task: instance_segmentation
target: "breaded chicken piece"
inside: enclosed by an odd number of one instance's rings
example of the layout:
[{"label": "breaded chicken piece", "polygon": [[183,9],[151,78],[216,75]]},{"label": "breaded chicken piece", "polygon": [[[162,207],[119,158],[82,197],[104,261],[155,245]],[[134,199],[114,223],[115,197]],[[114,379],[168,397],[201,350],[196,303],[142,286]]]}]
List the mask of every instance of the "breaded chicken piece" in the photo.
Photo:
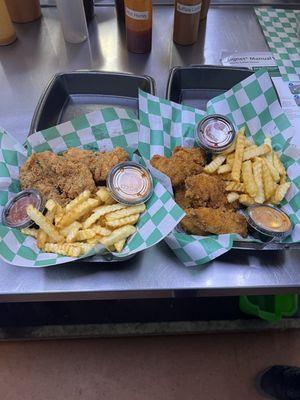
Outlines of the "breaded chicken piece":
[{"label": "breaded chicken piece", "polygon": [[202,170],[205,163],[205,154],[202,149],[198,148],[188,148],[176,147],[173,151],[172,157],[168,158],[158,155],[154,155],[150,161],[152,166],[165,174],[170,177],[172,185],[175,187],[182,185],[187,177],[192,175],[199,174]]},{"label": "breaded chicken piece", "polygon": [[119,163],[126,161],[129,157],[128,153],[123,149],[119,147],[115,147],[114,150],[106,152],[97,153],[97,167],[95,173],[94,179],[98,182],[98,181],[102,181],[107,179],[108,174],[113,167]]},{"label": "breaded chicken piece", "polygon": [[109,171],[116,165],[127,160],[129,156],[127,152],[123,149],[119,147],[115,147],[112,151],[104,152],[100,152],[89,150],[84,150],[77,148],[70,148],[62,155],[66,158],[73,161],[79,161],[85,164],[89,168],[93,175],[93,177],[96,182],[105,181],[107,178]]},{"label": "breaded chicken piece", "polygon": [[218,234],[235,233],[239,234],[244,237],[247,236],[247,224],[246,220],[244,216],[238,213],[231,210],[227,210],[222,208],[215,208],[201,207],[194,209],[189,209],[187,212],[188,221],[184,223],[181,222],[184,229],[189,233],[197,235],[203,235],[203,232],[206,233]]},{"label": "breaded chicken piece", "polygon": [[175,191],[175,200],[178,205],[183,209],[185,210],[191,207],[191,205],[190,201],[186,198],[185,193],[186,195],[186,191],[184,186],[179,186]]},{"label": "breaded chicken piece", "polygon": [[191,233],[197,235],[204,235],[205,233],[204,231],[200,231],[196,225],[194,225],[193,220],[194,219],[189,216],[189,210],[191,206],[191,204],[189,200],[185,197],[185,187],[183,186],[179,186],[175,191],[175,200],[178,205],[185,211],[187,215],[181,220],[180,224],[181,226],[186,232]]},{"label": "breaded chicken piece", "polygon": [[195,223],[194,218],[195,217],[190,216],[190,210],[185,210],[187,214],[181,221],[180,224],[184,231],[187,233],[194,235],[203,236],[208,235],[206,234],[208,233],[203,230]]},{"label": "breaded chicken piece", "polygon": [[63,156],[67,158],[69,160],[83,163],[89,168],[93,175],[94,178],[94,176],[96,168],[96,156],[95,151],[89,150],[84,150],[79,148],[73,147],[74,148],[69,148],[65,153],[64,151]]},{"label": "breaded chicken piece", "polygon": [[63,206],[73,199],[85,190],[95,191],[96,189],[92,174],[87,166],[82,163],[72,161],[48,151],[40,153],[33,153],[27,160],[20,170],[20,181],[22,189],[36,189],[41,193],[45,201],[51,198]]},{"label": "breaded chicken piece", "polygon": [[191,202],[193,208],[204,207],[218,208],[227,206],[231,207],[227,200],[227,194],[225,190],[225,183],[222,178],[216,175],[210,175],[205,173],[201,173],[187,178],[185,182],[186,192],[186,198]]}]

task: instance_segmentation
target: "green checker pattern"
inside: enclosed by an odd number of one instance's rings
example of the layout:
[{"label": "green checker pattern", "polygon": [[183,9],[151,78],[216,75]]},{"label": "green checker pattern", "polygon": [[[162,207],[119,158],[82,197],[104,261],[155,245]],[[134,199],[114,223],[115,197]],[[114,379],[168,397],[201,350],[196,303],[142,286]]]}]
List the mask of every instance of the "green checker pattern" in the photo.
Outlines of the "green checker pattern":
[{"label": "green checker pattern", "polygon": [[[280,152],[281,159],[287,169],[288,175],[293,184],[281,206],[291,217],[295,226],[293,233],[285,242],[300,242],[300,195],[299,191],[300,181],[300,150],[291,144],[293,132],[289,121],[280,106],[268,72],[260,70],[235,86],[230,90],[208,102],[206,113],[196,109],[164,100],[143,92],[139,93],[140,120],[139,151],[147,165],[154,154],[170,156],[174,147],[178,145],[186,147],[196,146],[194,137],[195,123],[205,116],[217,113],[228,116],[238,128],[245,126],[247,136],[252,139],[255,144],[261,144],[266,136],[271,136],[273,148]],[[204,237],[184,234],[177,226],[165,239],[178,258],[187,266],[201,265],[214,259],[232,248],[234,240],[254,241],[251,237],[244,239],[236,235],[213,235]],[[154,169],[153,174],[172,192],[170,180],[163,174]]]},{"label": "green checker pattern", "polygon": [[[118,108],[108,107],[79,117],[73,120],[31,135],[27,140],[24,147],[6,132],[0,129],[0,212],[9,199],[20,190],[19,179],[19,168],[31,153],[49,150],[59,154],[71,147],[77,147],[94,150],[108,151],[119,145],[128,151],[132,158],[137,159],[134,153],[137,149],[139,128],[139,122],[136,118],[136,114],[132,111]],[[175,202],[172,196],[159,181],[154,180],[154,194],[147,203],[147,208],[138,222],[136,232],[130,239],[121,253],[112,253],[116,257],[129,256],[154,245],[160,241],[174,229],[185,214]],[[72,261],[77,259],[42,252],[36,247],[35,239],[23,235],[19,230],[9,228],[0,224],[0,256],[4,261],[15,265],[27,267],[41,267],[55,265]],[[97,262],[106,262],[110,259],[104,256],[105,249],[99,245],[83,258],[97,254]]]},{"label": "green checker pattern", "polygon": [[300,38],[297,34],[297,23],[296,14],[300,14],[300,10],[261,8],[256,8],[255,11],[267,41],[269,46],[275,57],[282,77],[286,81],[298,81],[300,76]]}]

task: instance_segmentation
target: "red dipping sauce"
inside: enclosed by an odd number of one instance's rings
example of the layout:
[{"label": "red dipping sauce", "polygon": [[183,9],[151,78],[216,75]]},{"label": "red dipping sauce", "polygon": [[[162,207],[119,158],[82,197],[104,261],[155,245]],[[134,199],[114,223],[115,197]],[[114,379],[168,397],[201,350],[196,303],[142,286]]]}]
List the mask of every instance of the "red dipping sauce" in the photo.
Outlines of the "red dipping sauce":
[{"label": "red dipping sauce", "polygon": [[32,205],[39,210],[41,209],[42,203],[40,194],[34,190],[24,190],[10,200],[3,210],[2,215],[2,223],[10,227],[23,228],[32,224],[30,219],[27,214],[27,209],[28,205]]}]

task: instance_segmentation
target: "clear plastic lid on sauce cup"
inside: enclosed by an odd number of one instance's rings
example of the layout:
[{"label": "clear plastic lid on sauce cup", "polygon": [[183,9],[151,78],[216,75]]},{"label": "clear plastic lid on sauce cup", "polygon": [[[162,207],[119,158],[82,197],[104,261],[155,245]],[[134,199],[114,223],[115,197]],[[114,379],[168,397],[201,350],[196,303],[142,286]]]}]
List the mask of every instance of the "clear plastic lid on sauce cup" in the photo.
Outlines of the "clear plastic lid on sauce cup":
[{"label": "clear plastic lid on sauce cup", "polygon": [[214,114],[206,117],[201,120],[196,126],[195,134],[196,136],[196,141],[200,147],[204,149],[207,152],[214,153],[218,153],[222,152],[228,148],[233,142],[235,138],[236,134],[236,130],[234,125],[231,120],[224,116],[218,114]]},{"label": "clear plastic lid on sauce cup", "polygon": [[251,228],[252,234],[253,236],[258,238],[263,241],[271,240],[278,241],[282,240],[291,234],[293,227],[290,219],[288,215],[282,210],[277,207],[270,204],[263,205],[255,205],[248,207],[245,213],[248,223]]},{"label": "clear plastic lid on sauce cup", "polygon": [[150,172],[144,167],[134,162],[129,161],[118,164],[114,167],[113,167],[108,176],[107,185],[112,197],[117,201],[124,204],[132,205],[146,202],[153,194],[153,181]]},{"label": "clear plastic lid on sauce cup", "polygon": [[2,224],[12,228],[18,228],[20,229],[28,227],[35,223],[28,217],[26,209],[28,205],[32,205],[40,211],[42,212],[44,207],[43,201],[41,196],[39,192],[33,189],[28,189],[18,193],[17,195],[10,200],[3,209],[1,219]]}]

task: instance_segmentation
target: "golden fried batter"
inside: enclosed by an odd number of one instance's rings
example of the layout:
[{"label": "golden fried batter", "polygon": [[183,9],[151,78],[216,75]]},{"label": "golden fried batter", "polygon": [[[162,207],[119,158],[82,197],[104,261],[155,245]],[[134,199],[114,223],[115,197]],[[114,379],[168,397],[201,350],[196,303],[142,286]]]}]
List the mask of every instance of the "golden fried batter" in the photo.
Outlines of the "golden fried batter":
[{"label": "golden fried batter", "polygon": [[187,216],[181,222],[184,229],[189,233],[197,235],[203,235],[203,233],[221,234],[232,233],[237,233],[244,237],[247,235],[247,223],[244,216],[236,212],[222,208],[215,208],[202,207],[194,209],[189,209],[187,212]]},{"label": "golden fried batter", "polygon": [[85,164],[90,170],[94,176],[96,168],[96,155],[94,151],[90,150],[84,150],[79,148],[73,147],[74,148],[69,148],[65,153],[64,151],[63,156],[72,161],[80,162]]},{"label": "golden fried batter", "polygon": [[180,224],[184,231],[190,234],[201,236],[205,236],[207,233],[196,224],[194,220],[194,217],[190,216],[190,210],[192,209],[189,209],[185,210],[187,214],[181,221]]},{"label": "golden fried batter", "polygon": [[190,202],[185,196],[186,191],[184,186],[179,186],[175,191],[175,200],[178,205],[185,211],[187,215],[181,220],[180,224],[185,231],[196,235],[203,235],[206,233],[203,231],[199,232],[201,231],[193,224],[193,220],[189,215],[189,208],[191,207],[191,203]]},{"label": "golden fried batter", "polygon": [[87,166],[82,163],[73,161],[48,151],[40,153],[33,153],[20,169],[20,181],[22,189],[37,189],[43,196],[44,200],[53,199],[63,206],[73,199],[85,190],[95,191],[96,187],[93,178],[92,174]]},{"label": "golden fried batter", "polygon": [[107,178],[109,171],[116,165],[127,160],[129,156],[127,152],[119,147],[115,147],[112,151],[104,152],[97,152],[90,150],[84,150],[77,148],[70,148],[64,153],[64,157],[70,160],[75,161],[79,161],[85,164],[89,168],[93,175],[93,177],[96,182],[105,181]]},{"label": "golden fried batter", "polygon": [[168,158],[158,155],[154,155],[150,161],[152,166],[165,174],[170,177],[173,186],[176,187],[183,184],[186,178],[193,175],[198,174],[201,172],[205,163],[205,155],[202,149],[198,148],[188,148],[176,147],[173,151],[172,157]]},{"label": "golden fried batter", "polygon": [[196,235],[205,235],[205,232],[200,230],[193,222],[193,217],[192,219],[189,215],[191,205],[190,201],[186,198],[185,193],[186,193],[185,188],[184,186],[179,186],[175,191],[175,200],[178,205],[185,211],[187,215],[181,220],[180,224],[185,231]]},{"label": "golden fried batter", "polygon": [[230,205],[227,200],[227,194],[225,190],[225,184],[222,178],[216,175],[211,175],[202,173],[187,178],[185,182],[186,190],[186,197],[190,202],[194,208],[201,207],[207,207],[216,208],[228,206],[229,207]]},{"label": "golden fried batter", "polygon": [[191,205],[190,201],[186,198],[185,193],[186,195],[185,187],[183,186],[179,186],[175,191],[175,200],[178,205],[183,209],[187,209],[191,207]]}]

